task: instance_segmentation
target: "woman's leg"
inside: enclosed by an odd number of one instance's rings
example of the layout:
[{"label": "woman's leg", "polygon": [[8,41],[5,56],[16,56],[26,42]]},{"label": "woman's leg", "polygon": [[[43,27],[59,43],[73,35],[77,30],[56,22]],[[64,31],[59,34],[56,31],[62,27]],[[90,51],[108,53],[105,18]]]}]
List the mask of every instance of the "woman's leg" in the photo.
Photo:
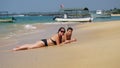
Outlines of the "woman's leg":
[{"label": "woman's leg", "polygon": [[31,49],[43,47],[45,46],[43,41],[39,41],[34,44],[28,47],[30,48],[27,49]]},{"label": "woman's leg", "polygon": [[15,48],[13,48],[13,51],[25,50],[26,50],[33,44],[26,44]]},{"label": "woman's leg", "polygon": [[13,52],[14,51],[24,50],[37,48],[44,47],[45,46],[43,42],[41,41],[39,41],[34,44],[26,44],[19,47],[13,48]]}]

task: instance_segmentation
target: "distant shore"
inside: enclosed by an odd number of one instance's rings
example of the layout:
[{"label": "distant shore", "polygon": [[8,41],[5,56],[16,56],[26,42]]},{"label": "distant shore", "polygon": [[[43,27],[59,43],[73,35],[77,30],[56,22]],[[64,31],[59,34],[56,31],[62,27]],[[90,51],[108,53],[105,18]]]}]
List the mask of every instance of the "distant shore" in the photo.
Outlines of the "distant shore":
[{"label": "distant shore", "polygon": [[111,14],[111,16],[120,16],[120,14]]}]

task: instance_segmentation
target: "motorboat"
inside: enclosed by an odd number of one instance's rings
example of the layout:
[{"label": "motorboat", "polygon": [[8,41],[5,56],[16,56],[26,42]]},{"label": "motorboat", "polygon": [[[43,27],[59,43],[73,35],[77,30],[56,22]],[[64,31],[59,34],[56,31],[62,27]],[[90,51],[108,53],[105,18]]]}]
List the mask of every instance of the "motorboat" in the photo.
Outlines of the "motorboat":
[{"label": "motorboat", "polygon": [[63,18],[61,17],[62,18],[56,17],[55,16],[54,20],[58,21],[61,22],[59,21],[66,22],[90,22],[94,19],[91,17],[77,17],[67,18],[67,16],[66,14]]},{"label": "motorboat", "polygon": [[63,9],[61,10],[61,14],[59,16],[55,16],[53,19],[56,21],[58,21],[61,22],[59,21],[66,22],[90,22],[94,19],[91,17],[91,15],[88,10],[81,9],[77,8],[73,8],[71,9]]}]

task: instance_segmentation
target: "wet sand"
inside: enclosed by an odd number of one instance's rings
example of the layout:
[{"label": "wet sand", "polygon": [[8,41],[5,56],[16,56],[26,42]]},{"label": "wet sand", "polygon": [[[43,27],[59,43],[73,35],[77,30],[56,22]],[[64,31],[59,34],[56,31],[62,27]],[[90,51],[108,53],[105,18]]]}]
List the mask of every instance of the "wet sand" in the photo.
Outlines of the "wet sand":
[{"label": "wet sand", "polygon": [[[89,23],[85,23],[74,26],[74,30],[73,37],[77,38],[77,42],[72,43],[61,46],[52,46],[35,49],[30,50],[20,51],[15,52],[7,51],[0,52],[0,68],[120,68],[120,64],[119,66],[120,60],[120,21],[113,21],[109,22],[105,22]],[[31,35],[31,38],[35,36]],[[10,47],[7,49],[14,47],[14,46]],[[56,28],[55,26],[54,28]]]}]

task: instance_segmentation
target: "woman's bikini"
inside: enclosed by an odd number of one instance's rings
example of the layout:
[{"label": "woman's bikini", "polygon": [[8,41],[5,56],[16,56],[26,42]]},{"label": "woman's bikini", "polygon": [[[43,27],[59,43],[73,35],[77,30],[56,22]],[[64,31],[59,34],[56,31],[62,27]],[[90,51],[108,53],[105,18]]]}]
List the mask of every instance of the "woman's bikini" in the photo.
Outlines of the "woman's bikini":
[{"label": "woman's bikini", "polygon": [[[40,41],[43,41],[45,45],[45,46],[49,46],[48,45],[47,39],[43,39]],[[57,45],[56,41],[53,40],[53,39],[49,39],[54,43],[52,44]]]},{"label": "woman's bikini", "polygon": [[53,40],[53,39],[49,39],[55,44],[53,45],[57,45],[56,41]]},{"label": "woman's bikini", "polygon": [[[43,41],[45,45],[45,46],[49,46],[48,45],[47,39],[43,39],[40,41]],[[51,38],[49,39],[54,43],[52,44],[57,45],[56,41]],[[59,41],[60,41],[61,44],[62,42],[62,36]]]},{"label": "woman's bikini", "polygon": [[43,41],[46,47],[47,45],[48,47],[47,39],[43,39],[40,41]]}]

